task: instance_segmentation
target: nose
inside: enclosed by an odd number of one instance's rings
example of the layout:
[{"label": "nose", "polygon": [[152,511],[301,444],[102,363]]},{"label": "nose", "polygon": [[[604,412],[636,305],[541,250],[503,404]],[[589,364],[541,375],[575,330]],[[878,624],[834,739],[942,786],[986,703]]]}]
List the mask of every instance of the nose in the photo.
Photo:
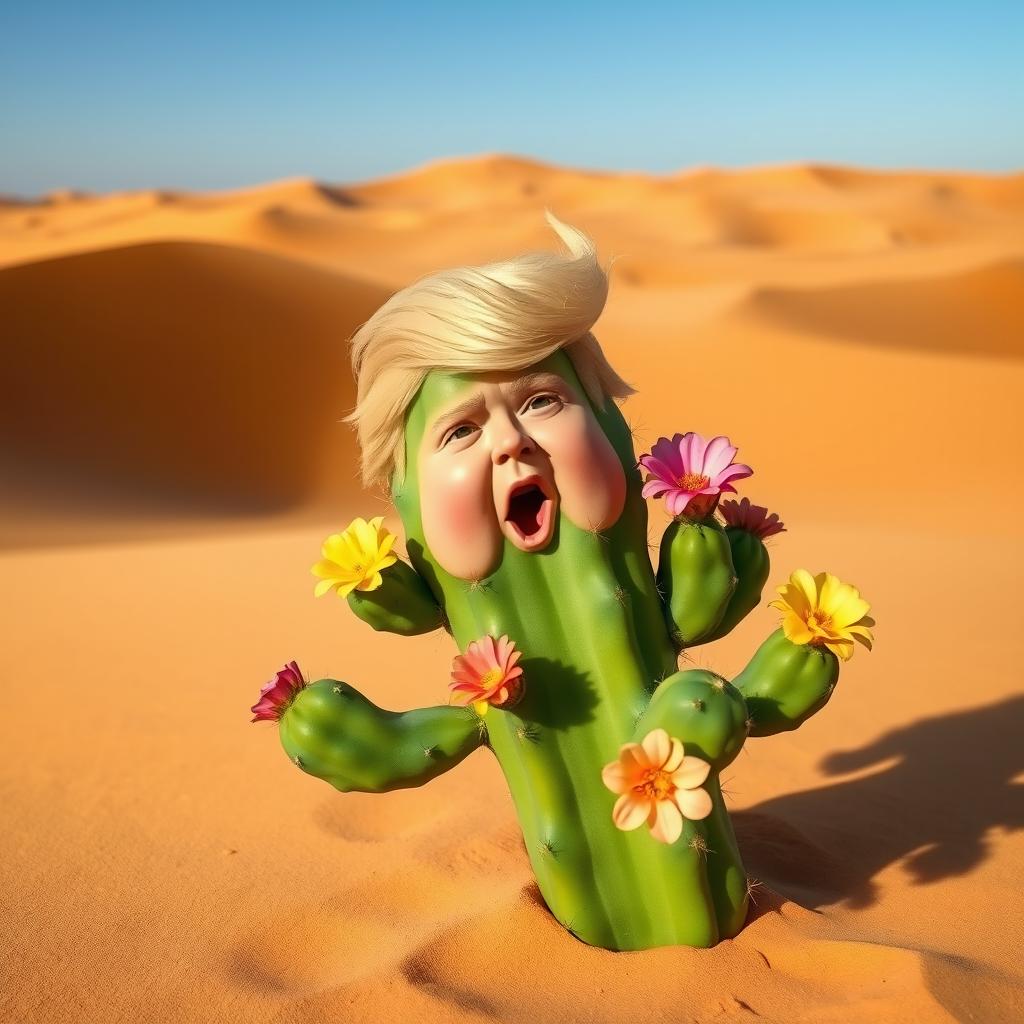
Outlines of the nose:
[{"label": "nose", "polygon": [[494,464],[499,466],[504,464],[511,459],[517,460],[535,451],[535,444],[527,433],[522,430],[514,419],[507,417],[499,428],[499,432],[492,451],[492,459]]}]

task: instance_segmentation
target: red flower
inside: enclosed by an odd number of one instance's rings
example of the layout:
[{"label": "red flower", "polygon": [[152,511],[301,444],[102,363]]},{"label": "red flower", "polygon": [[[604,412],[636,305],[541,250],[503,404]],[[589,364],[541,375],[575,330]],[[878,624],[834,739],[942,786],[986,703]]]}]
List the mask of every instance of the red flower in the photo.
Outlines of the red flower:
[{"label": "red flower", "polygon": [[291,661],[276,673],[274,677],[261,688],[259,701],[250,709],[254,714],[253,722],[264,720],[278,721],[298,694],[306,685],[296,662]]},{"label": "red flower", "polygon": [[734,499],[722,501],[719,508],[727,524],[747,531],[762,539],[785,530],[784,524],[780,521],[777,513],[768,514],[767,508],[750,504],[749,498],[743,497],[738,504]]}]

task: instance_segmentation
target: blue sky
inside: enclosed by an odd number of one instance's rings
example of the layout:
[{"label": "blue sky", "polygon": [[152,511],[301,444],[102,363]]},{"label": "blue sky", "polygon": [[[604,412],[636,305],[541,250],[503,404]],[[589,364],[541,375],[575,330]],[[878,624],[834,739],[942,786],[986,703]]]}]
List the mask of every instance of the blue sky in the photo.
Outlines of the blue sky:
[{"label": "blue sky", "polygon": [[1024,166],[1024,3],[830,3],[709,2],[580,4],[521,0],[493,4],[317,3],[50,3],[40,0],[0,15],[0,192],[31,195],[62,186],[98,190],[151,187],[219,188],[299,175],[350,183],[405,170],[431,160],[496,151],[583,168],[667,173],[697,164],[733,166],[811,160],[875,166],[1014,170]]}]

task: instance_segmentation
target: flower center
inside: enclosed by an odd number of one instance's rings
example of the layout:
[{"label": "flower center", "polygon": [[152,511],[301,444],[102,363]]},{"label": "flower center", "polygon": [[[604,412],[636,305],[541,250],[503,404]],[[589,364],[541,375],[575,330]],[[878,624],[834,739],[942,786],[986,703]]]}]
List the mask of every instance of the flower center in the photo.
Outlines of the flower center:
[{"label": "flower center", "polygon": [[642,781],[633,787],[635,792],[642,794],[650,799],[663,800],[672,793],[675,787],[669,774],[659,769],[647,769],[644,774]]},{"label": "flower center", "polygon": [[824,630],[832,627],[832,620],[830,615],[821,609],[816,609],[811,612],[809,618],[808,625]]},{"label": "flower center", "polygon": [[687,473],[677,478],[677,485],[681,488],[688,491],[700,491],[709,485],[710,481],[708,476],[694,473]]},{"label": "flower center", "polygon": [[480,679],[480,684],[482,688],[490,688],[496,685],[502,677],[503,673],[501,668],[495,667],[488,670]]}]

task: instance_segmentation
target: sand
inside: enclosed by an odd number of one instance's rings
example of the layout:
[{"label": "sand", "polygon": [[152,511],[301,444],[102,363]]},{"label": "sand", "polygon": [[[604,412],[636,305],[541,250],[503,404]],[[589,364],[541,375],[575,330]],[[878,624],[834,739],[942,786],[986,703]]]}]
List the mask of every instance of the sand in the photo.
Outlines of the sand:
[{"label": "sand", "polygon": [[[1024,175],[903,174],[803,165],[728,172],[702,168],[666,178],[587,173],[498,156],[435,164],[384,180],[332,187],[297,180],[229,193],[66,194],[0,205],[0,303],[7,388],[0,409],[0,573],[4,582],[3,836],[0,840],[0,1020],[13,1022],[624,1021],[1016,1021],[1022,1016],[1024,700],[1016,651],[1024,465],[1018,454],[1024,396]],[[857,650],[830,705],[798,732],[750,742],[725,781],[756,904],[744,932],[711,950],[669,949],[617,954],[583,945],[553,921],[537,893],[502,774],[486,749],[424,788],[383,795],[340,794],[288,764],[271,725],[250,725],[248,709],[275,668],[294,657],[309,676],[344,678],[390,709],[443,703],[453,644],[445,634],[408,639],[372,633],[333,595],[314,601],[309,571],[323,537],[358,515],[393,514],[382,497],[359,489],[354,439],[339,421],[353,403],[344,341],[392,290],[436,268],[555,245],[542,207],[589,232],[614,264],[609,303],[596,331],[616,368],[640,391],[623,406],[643,451],[663,433],[727,433],[756,472],[740,492],[780,513],[788,529],[768,542],[774,568],[761,605],[726,639],[690,652],[688,662],[735,676],[778,618],[765,604],[794,568],[827,569],[861,588],[877,620],[875,651]],[[666,522],[652,503],[652,543]]]}]

